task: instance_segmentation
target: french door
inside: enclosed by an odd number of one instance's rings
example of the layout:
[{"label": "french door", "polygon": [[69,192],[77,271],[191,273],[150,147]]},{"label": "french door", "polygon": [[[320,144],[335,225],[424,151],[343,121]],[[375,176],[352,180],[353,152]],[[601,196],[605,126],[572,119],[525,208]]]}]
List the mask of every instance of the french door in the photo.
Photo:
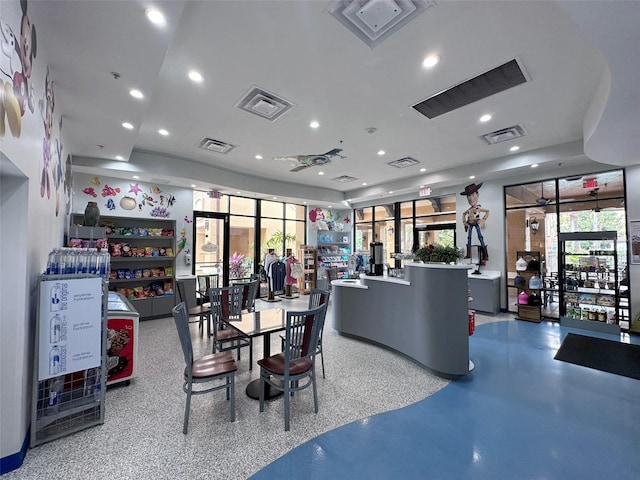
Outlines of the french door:
[{"label": "french door", "polygon": [[196,275],[219,274],[220,285],[229,285],[229,215],[221,213],[194,211],[193,230],[194,247],[192,273]]}]

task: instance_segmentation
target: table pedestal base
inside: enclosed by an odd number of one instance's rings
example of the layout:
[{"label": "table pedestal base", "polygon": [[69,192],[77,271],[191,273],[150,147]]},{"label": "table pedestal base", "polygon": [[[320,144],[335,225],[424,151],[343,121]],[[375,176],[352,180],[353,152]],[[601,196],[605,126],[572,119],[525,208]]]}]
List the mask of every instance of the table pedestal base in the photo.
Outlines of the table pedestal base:
[{"label": "table pedestal base", "polygon": [[[249,397],[254,399],[259,400],[260,390],[260,378],[252,381],[247,385],[246,389],[246,393]],[[275,388],[268,384],[265,384],[265,400],[270,400],[279,397],[284,393],[282,391]]]}]

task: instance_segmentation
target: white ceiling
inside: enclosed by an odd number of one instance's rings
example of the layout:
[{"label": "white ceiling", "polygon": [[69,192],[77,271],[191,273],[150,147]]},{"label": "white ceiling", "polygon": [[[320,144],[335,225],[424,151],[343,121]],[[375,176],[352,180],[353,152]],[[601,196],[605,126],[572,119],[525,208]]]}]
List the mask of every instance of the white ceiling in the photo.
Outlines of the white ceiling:
[{"label": "white ceiling", "polygon": [[[640,117],[638,52],[640,2],[470,1],[440,1],[372,49],[329,14],[332,1],[57,1],[36,2],[38,40],[45,43],[59,104],[63,106],[65,147],[74,156],[75,170],[128,178],[135,170],[147,181],[169,181],[175,185],[267,194],[312,201],[327,198],[364,200],[387,193],[417,192],[419,184],[438,186],[464,183],[473,173],[479,181],[520,172],[536,159],[541,170],[557,168],[558,163],[590,164],[583,146],[594,161],[623,166],[640,163]],[[522,64],[530,81],[430,120],[410,106],[515,58]],[[296,106],[272,123],[235,107],[253,85],[283,97]],[[322,153],[338,147],[343,151],[328,164],[291,172],[292,164],[272,158]],[[489,147],[478,136],[513,125],[522,125],[529,135]],[[195,147],[205,135],[237,146],[228,154],[215,154]],[[169,23],[161,30],[149,23],[143,12],[152,4],[164,11]],[[386,163],[408,156],[419,160],[419,165],[397,170]],[[440,63],[428,71],[421,67],[422,58],[433,51],[441,57]],[[193,84],[185,74],[194,67],[205,77],[201,85]],[[141,102],[129,96],[130,88],[140,89],[146,96]],[[344,174],[358,179],[350,183],[338,183],[331,180]],[[479,123],[479,117],[487,112],[494,116],[489,123]],[[135,125],[132,132],[121,127],[126,120]],[[309,129],[310,120],[321,122],[318,130]],[[508,150],[514,143],[522,148],[515,155]],[[165,138],[156,132],[162,127],[171,133]],[[115,155],[123,155],[128,161],[114,162]],[[598,33],[587,38],[579,29]]]}]

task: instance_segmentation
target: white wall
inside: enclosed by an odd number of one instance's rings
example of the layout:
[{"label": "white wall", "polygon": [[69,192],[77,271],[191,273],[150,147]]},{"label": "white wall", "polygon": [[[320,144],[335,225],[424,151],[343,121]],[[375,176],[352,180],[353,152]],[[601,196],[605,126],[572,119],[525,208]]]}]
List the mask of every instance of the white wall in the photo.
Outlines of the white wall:
[{"label": "white wall", "polygon": [[[12,258],[9,268],[3,263],[0,275],[0,302],[2,306],[0,321],[0,336],[2,340],[0,355],[0,459],[19,453],[26,438],[30,420],[33,345],[36,308],[34,300],[38,274],[44,269],[48,252],[54,247],[62,244],[66,201],[64,178],[65,166],[60,164],[60,157],[56,148],[64,144],[59,125],[60,116],[64,111],[64,106],[57,101],[54,108],[50,143],[44,142],[45,134],[44,120],[38,107],[39,99],[45,104],[45,80],[47,72],[47,39],[38,35],[37,56],[33,61],[29,84],[33,89],[33,112],[27,107],[20,119],[20,136],[14,137],[5,116],[6,134],[0,141],[1,151],[5,158],[2,162],[0,200],[2,204],[0,246],[4,253],[11,252]],[[22,14],[19,1],[2,1],[2,19],[19,37]],[[28,16],[36,28],[44,20],[38,16],[38,4],[32,1],[28,6]],[[12,84],[12,79],[0,72],[0,81]],[[7,167],[15,168],[22,180],[16,180]],[[43,151],[45,146],[49,147],[50,160],[46,163]],[[41,196],[41,182],[44,177],[45,181]],[[62,159],[67,156],[63,148]]]}]

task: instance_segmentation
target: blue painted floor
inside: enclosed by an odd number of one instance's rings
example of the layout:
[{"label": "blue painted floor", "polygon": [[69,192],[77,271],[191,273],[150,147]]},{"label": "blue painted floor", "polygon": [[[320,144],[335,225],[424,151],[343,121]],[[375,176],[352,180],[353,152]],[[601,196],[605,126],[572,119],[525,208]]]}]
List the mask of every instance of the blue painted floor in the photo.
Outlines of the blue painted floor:
[{"label": "blue painted floor", "polygon": [[[474,371],[465,378],[451,383],[435,394],[413,405],[355,422],[331,431],[301,445],[255,474],[252,479],[298,478],[313,479],[537,479],[640,479],[640,381],[555,360],[553,358],[565,335],[570,332],[612,339],[620,337],[561,327],[557,324],[504,321],[479,326],[470,340],[470,356],[475,365]],[[636,335],[626,341],[640,343]]]}]

